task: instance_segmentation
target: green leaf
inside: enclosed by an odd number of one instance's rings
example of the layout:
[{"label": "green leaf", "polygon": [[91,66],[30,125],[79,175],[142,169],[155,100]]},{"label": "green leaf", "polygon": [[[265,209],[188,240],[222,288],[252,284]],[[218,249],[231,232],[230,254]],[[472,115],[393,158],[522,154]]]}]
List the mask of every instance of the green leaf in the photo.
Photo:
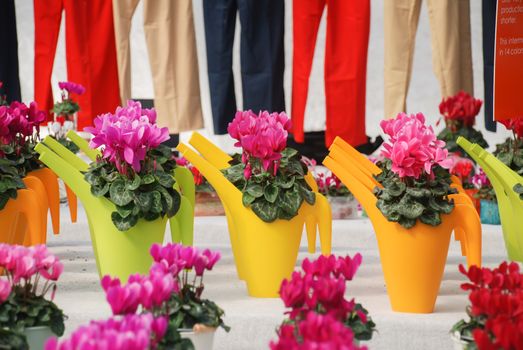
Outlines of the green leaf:
[{"label": "green leaf", "polygon": [[297,155],[298,155],[298,151],[295,149],[288,147],[282,151],[282,157],[287,158],[291,158]]},{"label": "green leaf", "polygon": [[129,204],[133,199],[132,191],[131,193],[126,187],[125,180],[119,179],[111,184],[110,189],[110,198],[112,202],[116,205],[123,206]]},{"label": "green leaf", "polygon": [[124,218],[119,213],[115,211],[116,212],[112,212],[111,217],[112,221],[116,228],[120,231],[126,231],[136,225],[138,221],[138,217],[130,215]]},{"label": "green leaf", "polygon": [[411,219],[415,219],[422,215],[422,214],[425,209],[424,205],[418,202],[413,198],[406,194],[400,201],[396,209],[398,213],[406,218]]},{"label": "green leaf", "polygon": [[274,203],[278,197],[279,191],[278,187],[272,184],[268,184],[264,189],[264,198],[270,203]]},{"label": "green leaf", "polygon": [[428,225],[435,226],[436,226],[442,223],[441,218],[439,212],[429,211],[425,213],[419,218],[421,222],[422,222]]},{"label": "green leaf", "polygon": [[292,214],[297,213],[303,201],[303,197],[301,196],[300,195],[298,191],[293,190],[291,191],[287,191],[283,192],[278,203],[279,207],[281,208],[290,214]]},{"label": "green leaf", "polygon": [[150,211],[152,206],[153,199],[153,195],[149,192],[141,192],[136,195],[135,200],[135,204],[144,212]]},{"label": "green leaf", "polygon": [[135,174],[132,182],[128,182],[127,185],[127,189],[131,191],[138,189],[141,183],[141,179],[139,175],[137,174]]},{"label": "green leaf", "polygon": [[161,201],[162,197],[159,191],[152,191],[151,193],[152,199],[151,210],[152,212],[160,214],[162,211],[162,203]]},{"label": "green leaf", "polygon": [[173,176],[164,172],[158,172],[156,175],[157,178],[159,183],[164,187],[168,188],[172,188],[174,185],[175,181]]},{"label": "green leaf", "polygon": [[109,191],[110,187],[110,183],[107,183],[107,182],[102,186],[98,186],[92,185],[91,188],[91,193],[96,197],[101,197],[106,195]]},{"label": "green leaf", "polygon": [[155,182],[155,177],[153,175],[149,174],[145,175],[142,179],[142,183],[145,184],[151,184]]},{"label": "green leaf", "polygon": [[251,208],[256,215],[262,220],[266,222],[272,222],[276,220],[278,215],[278,207],[275,205],[271,205],[271,204],[264,201],[257,201],[251,204]]},{"label": "green leaf", "polygon": [[247,207],[253,203],[256,198],[248,193],[249,192],[244,192],[242,196],[242,204],[246,207]]},{"label": "green leaf", "polygon": [[264,191],[262,186],[258,184],[254,183],[250,183],[247,185],[246,192],[248,193],[252,196],[256,198],[262,197],[264,195]]}]

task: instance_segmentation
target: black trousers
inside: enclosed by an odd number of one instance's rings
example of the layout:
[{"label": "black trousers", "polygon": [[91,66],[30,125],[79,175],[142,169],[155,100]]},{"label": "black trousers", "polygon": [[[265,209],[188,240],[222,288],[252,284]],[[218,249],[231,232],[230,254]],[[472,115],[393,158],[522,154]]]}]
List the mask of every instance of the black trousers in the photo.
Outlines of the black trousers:
[{"label": "black trousers", "polygon": [[243,110],[251,109],[256,113],[261,110],[275,111],[280,112],[285,110],[285,105],[283,84],[284,64],[284,0],[204,0],[203,4],[207,53],[208,71],[214,130],[215,134],[227,134],[227,124],[232,120],[237,109],[232,68],[232,53],[237,11],[239,15],[241,28],[241,67],[243,102]]},{"label": "black trousers", "polygon": [[0,0],[0,42],[2,47],[0,50],[0,79],[3,83],[3,86],[0,90],[0,95],[6,95],[7,101],[10,102],[15,100],[20,102],[21,98],[19,77],[18,54],[18,48],[14,0]]},{"label": "black trousers", "polygon": [[495,28],[496,16],[497,0],[483,0],[482,3],[483,39],[483,55],[484,65],[483,69],[484,85],[484,116],[486,129],[490,131],[496,131],[496,123],[493,119],[493,87],[494,65]]}]

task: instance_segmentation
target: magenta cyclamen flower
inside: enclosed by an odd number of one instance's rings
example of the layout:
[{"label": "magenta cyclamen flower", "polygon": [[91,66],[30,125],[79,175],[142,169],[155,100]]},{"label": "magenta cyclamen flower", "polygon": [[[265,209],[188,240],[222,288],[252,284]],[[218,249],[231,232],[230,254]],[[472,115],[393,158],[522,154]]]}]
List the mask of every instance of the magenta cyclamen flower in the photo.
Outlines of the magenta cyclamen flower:
[{"label": "magenta cyclamen flower", "polygon": [[11,284],[8,280],[4,279],[0,279],[0,304],[7,300],[10,294],[12,289]]},{"label": "magenta cyclamen flower", "polygon": [[297,326],[291,325],[282,325],[278,333],[279,337],[278,342],[270,342],[270,350],[310,350],[314,349],[331,350],[363,350],[367,347],[360,347],[354,344],[354,336],[351,330],[341,322],[329,315],[321,315],[311,311],[306,316],[303,320],[298,322]]},{"label": "magenta cyclamen flower", "polygon": [[17,140],[21,143],[25,142],[25,138],[30,137],[35,133],[39,133],[39,125],[46,119],[44,111],[39,111],[36,102],[31,102],[28,106],[23,103],[15,101],[8,106],[0,106],[0,143],[7,144]]},{"label": "magenta cyclamen flower", "polygon": [[142,315],[127,315],[123,317],[113,318],[103,321],[92,321],[89,325],[80,327],[72,333],[69,338],[59,342],[57,338],[52,338],[47,341],[44,350],[145,350],[156,349],[157,344],[164,337],[167,327],[167,321],[164,317],[159,318],[155,318],[150,314],[144,314]]},{"label": "magenta cyclamen flower", "polygon": [[80,84],[72,82],[59,82],[58,85],[61,90],[65,90],[69,93],[73,93],[79,95],[83,94],[85,91],[85,87]]},{"label": "magenta cyclamen flower", "polygon": [[27,247],[16,245],[0,244],[0,267],[4,268],[8,275],[12,276],[13,283],[18,283],[23,280],[29,280],[39,274],[45,279],[52,281],[57,281],[63,270],[63,266],[56,256],[52,255],[47,249],[46,245],[40,245],[31,247]]},{"label": "magenta cyclamen flower", "polygon": [[474,175],[473,175],[471,180],[474,185],[478,188],[489,187],[491,187],[491,183],[484,171],[480,168],[478,172]]},{"label": "magenta cyclamen flower", "polygon": [[169,138],[169,133],[167,128],[161,128],[154,124],[156,120],[156,113],[152,110],[142,109],[139,102],[129,101],[127,107],[118,107],[115,114],[106,114],[98,116],[94,121],[94,127],[85,128],[86,131],[91,132],[94,136],[89,145],[94,148],[102,147],[103,158],[107,159],[115,165],[121,173],[125,173],[126,164],[132,167],[134,171],[139,172],[142,167],[142,163],[148,151],[157,147]]},{"label": "magenta cyclamen flower", "polygon": [[185,269],[195,269],[196,276],[202,276],[205,270],[212,270],[212,269],[221,256],[219,252],[214,252],[207,249],[203,251],[191,246],[184,246],[180,244],[175,244],[169,243],[163,247],[158,244],[152,244],[150,251],[154,261],[163,265],[168,270],[176,276],[181,271]]},{"label": "magenta cyclamen flower", "polygon": [[410,177],[419,178],[422,174],[433,175],[432,169],[436,164],[448,170],[452,165],[452,159],[448,158],[448,151],[444,149],[445,143],[437,139],[432,127],[425,126],[425,118],[422,113],[408,115],[404,113],[400,113],[395,119],[387,120],[383,120],[380,124],[383,130],[390,138],[389,142],[383,145],[382,155],[392,160],[392,170],[401,177]]},{"label": "magenta cyclamen flower", "polygon": [[[243,153],[242,158],[244,163],[248,163],[250,158],[258,159],[262,164],[264,170],[268,171],[271,166],[273,166],[272,171],[275,173],[278,167],[278,162],[281,158],[281,152],[285,149],[287,140],[288,133],[291,127],[291,122],[285,113],[270,113],[266,111],[261,112],[257,115],[250,111],[238,111],[233,121],[228,126],[228,131],[230,135],[238,141],[234,145],[243,149]],[[251,169],[248,164],[245,172],[246,178],[250,177]]]}]

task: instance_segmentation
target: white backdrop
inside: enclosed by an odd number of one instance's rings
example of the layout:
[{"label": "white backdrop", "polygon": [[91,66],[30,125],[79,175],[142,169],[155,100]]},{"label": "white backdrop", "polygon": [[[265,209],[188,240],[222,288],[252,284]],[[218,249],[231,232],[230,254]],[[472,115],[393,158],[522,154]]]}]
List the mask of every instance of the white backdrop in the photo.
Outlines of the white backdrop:
[{"label": "white backdrop", "polygon": [[[423,5],[417,36],[414,67],[408,100],[409,112],[423,112],[433,124],[439,118],[438,107],[440,99],[438,83],[432,71],[432,64],[430,42],[430,32],[427,9]],[[380,133],[379,122],[383,116],[383,0],[372,0],[371,19],[371,33],[369,47],[367,81],[367,134],[374,136]],[[17,22],[19,46],[20,74],[23,101],[33,100],[34,29],[33,8],[33,0],[16,0]],[[134,16],[131,35],[132,39],[132,97],[137,98],[153,98],[153,89],[142,22],[142,8],[140,4]],[[325,121],[323,70],[325,39],[325,14],[320,28],[310,82],[309,96],[306,113],[305,126],[307,131],[324,129]],[[206,128],[205,133],[230,151],[232,145],[228,137],[211,137],[212,124],[207,75],[202,1],[213,0],[193,0],[199,62],[203,109]],[[476,97],[483,98],[481,26],[481,1],[471,0],[471,14],[475,93]],[[290,108],[291,77],[292,71],[292,0],[285,0],[286,8],[285,43],[286,66],[285,75],[286,108]],[[56,89],[57,82],[66,79],[64,40],[64,26],[62,25],[52,78],[53,85]],[[239,75],[239,22],[235,47],[234,63],[238,108],[241,109],[241,81]],[[478,126],[484,133],[491,146],[503,140],[508,134],[501,125],[497,134],[484,131],[482,114],[478,118]],[[182,138],[188,137],[185,133]]]}]

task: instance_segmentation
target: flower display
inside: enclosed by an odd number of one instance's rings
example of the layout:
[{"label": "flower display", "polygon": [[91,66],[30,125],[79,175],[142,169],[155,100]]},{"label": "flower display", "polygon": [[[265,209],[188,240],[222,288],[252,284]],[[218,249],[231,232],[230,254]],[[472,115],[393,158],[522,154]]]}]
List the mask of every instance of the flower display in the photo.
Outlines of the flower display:
[{"label": "flower display", "polygon": [[469,189],[474,188],[474,183],[473,185],[472,178],[476,172],[474,162],[470,159],[457,156],[452,156],[453,161],[453,165],[450,169],[450,174],[457,176],[460,180],[462,184],[465,189]]},{"label": "flower display", "polygon": [[304,320],[299,323],[297,327],[290,325],[283,325],[278,332],[279,337],[278,341],[270,343],[270,350],[302,350],[317,349],[340,350],[364,350],[368,347],[355,345],[353,332],[342,323],[335,318],[329,315],[323,315],[310,311],[306,316]]},{"label": "flower display", "polygon": [[[56,290],[56,283],[63,271],[63,265],[57,257],[49,252],[45,245],[27,247],[16,245],[0,244],[0,267],[4,272],[5,278],[0,277],[0,328],[4,328],[21,333],[25,327],[42,326],[49,326],[55,335],[62,335],[64,331],[64,314],[53,302]],[[50,293],[49,301],[45,297]]]},{"label": "flower display", "polygon": [[89,145],[94,148],[102,147],[103,158],[107,159],[115,165],[121,173],[126,174],[129,166],[136,172],[140,172],[143,162],[148,151],[157,147],[163,142],[169,139],[169,133],[167,128],[161,128],[154,124],[156,120],[156,113],[152,110],[142,109],[139,102],[128,101],[127,107],[118,107],[115,114],[108,113],[97,117],[94,121],[94,127],[89,127],[84,129],[94,135]]},{"label": "flower display", "polygon": [[512,131],[512,137],[507,138],[504,142],[496,145],[496,149],[493,153],[498,159],[518,174],[523,176],[523,118],[513,118],[500,121],[508,130]]},{"label": "flower display", "polygon": [[453,328],[453,332],[457,332],[462,340],[475,345],[479,350],[502,349],[521,349],[523,342],[523,294],[523,275],[518,264],[514,262],[502,262],[498,267],[491,269],[472,266],[467,270],[460,264],[459,271],[469,278],[469,282],[463,283],[461,288],[469,292],[470,306],[466,308],[470,319],[466,321],[461,319]]},{"label": "flower display", "polygon": [[[59,82],[58,85],[61,91],[61,100],[56,102],[53,107],[54,121],[59,123],[63,125],[65,120],[66,121],[73,123],[73,129],[76,130],[77,126],[77,122],[75,114],[81,109],[77,102],[73,99],[72,94],[81,95],[85,93],[85,88],[80,84],[72,82]],[[57,140],[66,140],[65,136],[60,138],[57,138]],[[64,144],[66,142],[61,142]]]},{"label": "flower display", "polygon": [[287,137],[292,123],[285,113],[270,113],[266,111],[256,114],[250,111],[237,112],[235,117],[228,127],[229,134],[236,140],[235,147],[242,147],[242,154],[234,157],[230,167],[224,170],[225,175],[243,194],[242,198],[244,206],[248,207],[262,220],[266,222],[272,222],[278,219],[290,220],[297,215],[301,204],[305,201],[311,205],[315,203],[315,195],[304,179],[307,168],[296,150],[286,147]]},{"label": "flower display", "polygon": [[59,82],[58,85],[61,90],[65,91],[70,94],[74,94],[81,95],[86,92],[85,91],[85,87],[84,87],[80,84],[72,82]]},{"label": "flower display", "polygon": [[167,321],[164,317],[155,318],[150,314],[144,314],[142,315],[126,315],[122,317],[116,317],[101,321],[91,321],[88,325],[80,327],[72,333],[68,339],[59,341],[55,337],[48,340],[45,345],[45,350],[103,350],[107,349],[118,350],[148,350],[161,349],[158,345],[165,334],[167,329]]},{"label": "flower display", "polygon": [[523,118],[512,118],[508,119],[500,120],[499,122],[505,126],[507,130],[511,130],[515,135],[518,138],[523,138]]},{"label": "flower display", "polygon": [[417,179],[423,174],[433,175],[432,169],[436,164],[448,170],[452,165],[452,161],[448,156],[448,151],[443,148],[445,143],[437,139],[432,128],[425,125],[425,116],[421,113],[409,115],[401,112],[395,119],[383,120],[380,124],[382,129],[389,137],[389,142],[383,144],[382,156],[392,160],[392,171],[396,173],[401,177],[413,177]]},{"label": "flower display", "polygon": [[436,226],[442,222],[441,214],[450,214],[454,207],[454,202],[447,196],[456,193],[456,189],[450,187],[451,181],[449,170],[453,165],[453,161],[444,147],[446,143],[437,139],[432,128],[425,125],[425,117],[421,113],[409,115],[401,112],[395,119],[381,121],[382,130],[389,136],[389,141],[383,144],[383,149],[381,153],[384,159],[376,163],[382,172],[374,177],[382,186],[375,187],[374,192],[377,198],[376,206],[389,221],[398,223],[405,228],[412,228],[418,220],[427,225]]},{"label": "flower display", "polygon": [[[302,264],[302,270],[293,272],[291,278],[283,280],[280,289],[280,296],[286,307],[290,309],[287,313],[289,319],[284,321],[278,332],[280,338],[278,343],[271,343],[271,349],[282,349],[291,342],[295,342],[296,349],[308,349],[303,331],[315,323],[325,321],[335,328],[344,327],[343,333],[350,334],[351,341],[345,345],[352,345],[352,339],[369,340],[372,336],[375,325],[368,316],[368,312],[353,300],[345,300],[346,282],[353,279],[362,261],[361,255],[357,254],[352,257],[321,256],[313,261],[305,259]],[[328,339],[317,339],[311,334],[311,341],[327,341]],[[318,318],[319,314],[326,319]],[[301,336],[296,338],[297,333]]]},{"label": "flower display", "polygon": [[480,168],[478,172],[473,176],[471,180],[475,187],[478,189],[478,193],[476,195],[477,198],[487,200],[493,201],[496,199],[496,195],[492,185],[490,181],[484,171]]}]

